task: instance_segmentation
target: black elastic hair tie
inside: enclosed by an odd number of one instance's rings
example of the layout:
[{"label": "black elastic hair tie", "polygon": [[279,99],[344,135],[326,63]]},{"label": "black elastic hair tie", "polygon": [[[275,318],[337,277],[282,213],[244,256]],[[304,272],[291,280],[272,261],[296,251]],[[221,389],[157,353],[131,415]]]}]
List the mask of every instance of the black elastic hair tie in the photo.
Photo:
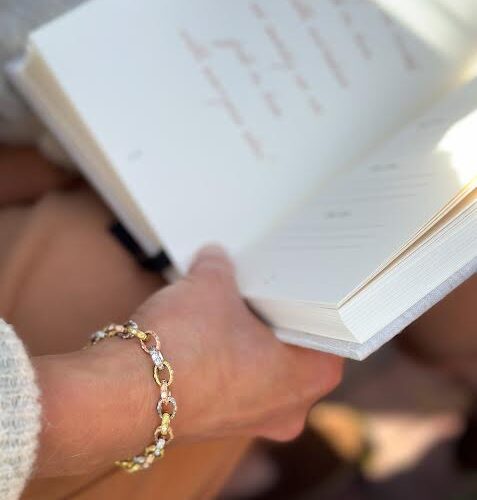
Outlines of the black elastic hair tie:
[{"label": "black elastic hair tie", "polygon": [[159,272],[159,273],[171,266],[171,262],[167,255],[164,251],[160,251],[157,255],[151,257],[146,255],[136,241],[122,224],[117,221],[112,224],[110,228],[111,232],[122,245],[138,262],[142,267],[150,271]]}]

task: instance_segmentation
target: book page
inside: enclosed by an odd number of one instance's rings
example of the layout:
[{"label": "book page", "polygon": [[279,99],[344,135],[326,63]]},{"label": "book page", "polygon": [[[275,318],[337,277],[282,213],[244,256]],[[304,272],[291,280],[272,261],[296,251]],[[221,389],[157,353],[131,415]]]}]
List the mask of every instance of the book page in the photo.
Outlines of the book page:
[{"label": "book page", "polygon": [[351,295],[355,290],[385,267],[435,222],[441,218],[477,186],[477,84],[477,79],[453,94],[407,127],[355,167],[332,180],[316,193],[309,203],[278,230],[273,233],[245,257],[240,266],[242,287],[247,296],[278,299],[286,297],[300,302],[315,302],[337,306]]},{"label": "book page", "polygon": [[[396,14],[369,0],[245,0],[227,3],[221,0],[94,0],[33,34],[31,40],[77,112],[79,119],[90,131],[112,165],[111,175],[117,176],[165,246],[178,268],[184,270],[196,249],[207,241],[219,241],[235,256],[243,252],[301,202],[306,194],[331,174],[358,157],[455,83],[474,49],[477,38],[474,25],[464,31],[453,14],[432,22],[437,7],[448,4],[464,15],[477,7],[473,0],[445,0],[420,2],[419,13],[433,24],[440,44],[420,32],[414,32],[400,13]],[[152,253],[155,243],[145,239],[141,243]],[[96,165],[82,165],[86,169],[94,169]]]}]

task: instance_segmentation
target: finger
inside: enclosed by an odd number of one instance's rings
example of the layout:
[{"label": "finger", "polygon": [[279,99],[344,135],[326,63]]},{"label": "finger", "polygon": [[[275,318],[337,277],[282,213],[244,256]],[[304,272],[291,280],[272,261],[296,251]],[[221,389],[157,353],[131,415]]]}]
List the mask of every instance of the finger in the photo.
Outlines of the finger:
[{"label": "finger", "polygon": [[341,382],[343,371],[343,359],[337,356],[305,348],[290,346],[286,346],[287,353],[285,356],[287,366],[292,366],[293,370],[289,373],[290,381],[293,380],[296,395],[303,401],[313,402],[332,391]]},{"label": "finger", "polygon": [[209,245],[200,250],[191,266],[188,276],[201,281],[213,281],[218,280],[222,281],[234,282],[234,268],[230,259],[224,250],[219,245]]},{"label": "finger", "polygon": [[287,442],[295,439],[302,434],[306,425],[306,419],[309,409],[308,407],[306,410],[296,410],[296,414],[285,417],[277,418],[262,425],[255,429],[254,430],[254,434],[265,438],[280,442]]}]

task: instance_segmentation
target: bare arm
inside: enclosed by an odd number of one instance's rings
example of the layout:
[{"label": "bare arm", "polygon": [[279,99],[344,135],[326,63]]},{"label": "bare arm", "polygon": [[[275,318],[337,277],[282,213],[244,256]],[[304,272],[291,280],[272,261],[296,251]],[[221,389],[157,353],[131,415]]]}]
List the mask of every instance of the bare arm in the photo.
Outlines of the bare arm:
[{"label": "bare arm", "polygon": [[[261,436],[281,440],[291,439],[300,432],[310,405],[335,387],[341,376],[341,360],[333,356],[284,345],[276,340],[271,331],[252,314],[240,298],[235,284],[232,266],[223,254],[216,249],[211,249],[198,259],[185,279],[154,294],[135,314],[134,318],[143,328],[155,330],[160,335],[164,351],[175,368],[175,394],[180,408],[173,427],[178,441],[189,441],[222,436]],[[39,357],[34,360],[43,394],[44,415],[37,474],[46,476],[87,472],[97,467],[107,467],[115,460],[136,454],[149,442],[157,420],[155,413],[158,392],[152,379],[150,362],[134,342],[110,340],[86,350],[64,355]]]}]

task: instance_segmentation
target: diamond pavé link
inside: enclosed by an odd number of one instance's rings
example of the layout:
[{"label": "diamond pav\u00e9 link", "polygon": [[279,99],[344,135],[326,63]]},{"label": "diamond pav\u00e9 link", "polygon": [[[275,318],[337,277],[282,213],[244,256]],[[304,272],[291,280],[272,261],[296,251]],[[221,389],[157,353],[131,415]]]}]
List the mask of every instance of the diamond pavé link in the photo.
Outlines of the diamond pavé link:
[{"label": "diamond pav\u00e9 link", "polygon": [[155,349],[151,349],[149,352],[152,360],[155,365],[156,366],[160,369],[164,368],[163,367],[164,358],[161,352]]}]

